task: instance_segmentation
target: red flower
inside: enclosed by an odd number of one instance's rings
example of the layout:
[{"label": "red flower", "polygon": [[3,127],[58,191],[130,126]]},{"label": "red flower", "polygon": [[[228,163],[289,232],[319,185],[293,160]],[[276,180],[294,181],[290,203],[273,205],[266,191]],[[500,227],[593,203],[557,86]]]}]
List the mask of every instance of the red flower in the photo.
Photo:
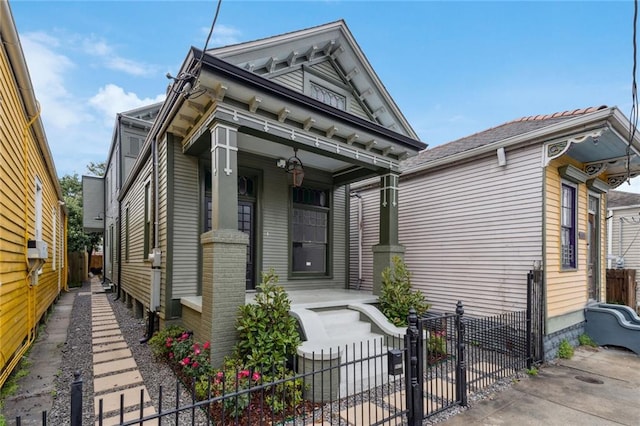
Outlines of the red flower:
[{"label": "red flower", "polygon": [[210,348],[210,342],[208,341],[206,341],[203,346],[204,351],[205,350],[209,350]]},{"label": "red flower", "polygon": [[184,366],[191,364],[189,363],[191,362],[189,357],[185,357],[181,362],[180,360],[180,364]]},{"label": "red flower", "polygon": [[240,379],[241,379],[249,377],[250,373],[249,370],[242,370],[238,373],[237,378]]},{"label": "red flower", "polygon": [[252,380],[255,382],[259,381],[261,377],[259,373],[258,372],[254,372],[252,375]]},{"label": "red flower", "polygon": [[171,347],[172,345],[173,339],[170,337],[169,336],[166,340],[166,347]]},{"label": "red flower", "polygon": [[169,352],[168,356],[169,356],[170,359],[173,359],[174,355],[173,352]]},{"label": "red flower", "polygon": [[194,368],[197,368],[199,365],[197,361],[194,361],[191,366]]}]

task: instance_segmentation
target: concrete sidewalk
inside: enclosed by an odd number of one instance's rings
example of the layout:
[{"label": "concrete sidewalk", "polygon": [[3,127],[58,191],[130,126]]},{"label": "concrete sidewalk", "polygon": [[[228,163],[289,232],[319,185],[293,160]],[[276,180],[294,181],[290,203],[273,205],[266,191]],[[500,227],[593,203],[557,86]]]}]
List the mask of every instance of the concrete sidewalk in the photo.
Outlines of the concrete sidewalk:
[{"label": "concrete sidewalk", "polygon": [[508,389],[480,402],[442,424],[449,425],[632,425],[640,425],[640,357],[631,352],[623,350],[602,348],[596,349],[580,347],[576,349],[574,357],[570,360],[558,360],[556,364],[543,367],[537,376],[518,382]]}]

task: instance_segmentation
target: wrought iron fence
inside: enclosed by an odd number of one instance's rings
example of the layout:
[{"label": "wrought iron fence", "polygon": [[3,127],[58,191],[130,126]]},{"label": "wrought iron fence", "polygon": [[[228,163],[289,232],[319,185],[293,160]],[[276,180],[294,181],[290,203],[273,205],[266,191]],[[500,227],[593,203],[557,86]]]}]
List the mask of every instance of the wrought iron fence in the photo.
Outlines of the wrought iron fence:
[{"label": "wrought iron fence", "polygon": [[[285,374],[281,368],[273,365],[266,369],[224,371],[205,380],[196,381],[184,376],[177,379],[175,392],[179,392],[180,381],[186,384],[193,396],[191,403],[167,408],[163,403],[165,390],[159,387],[156,408],[151,408],[142,393],[139,402],[125,401],[122,393],[119,408],[107,412],[102,400],[98,401],[96,425],[112,425],[161,424],[163,419],[194,424],[236,425],[313,423],[378,425],[397,424],[419,425],[424,420],[455,405],[466,405],[469,394],[483,388],[528,366],[531,361],[531,320],[527,311],[509,313],[483,318],[465,318],[462,302],[458,302],[455,313],[418,318],[413,311],[409,316],[409,325],[404,336],[371,339],[346,345],[336,345],[326,350],[311,351],[302,346],[294,363],[294,373]],[[71,426],[80,426],[82,421],[82,380],[78,375],[72,384]],[[46,412],[41,423],[46,426]]]}]

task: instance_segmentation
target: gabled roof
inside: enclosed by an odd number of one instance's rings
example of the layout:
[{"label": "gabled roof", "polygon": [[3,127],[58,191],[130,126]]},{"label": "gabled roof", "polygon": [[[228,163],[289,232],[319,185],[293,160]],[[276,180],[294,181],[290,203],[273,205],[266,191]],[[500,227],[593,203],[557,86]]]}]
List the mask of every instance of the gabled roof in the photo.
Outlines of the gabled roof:
[{"label": "gabled roof", "polygon": [[130,110],[122,112],[119,115],[124,117],[137,119],[152,123],[157,115],[163,102],[158,102],[156,103],[147,105]]},{"label": "gabled roof", "polygon": [[448,157],[478,148],[516,136],[521,135],[581,116],[608,108],[605,106],[599,106],[573,110],[544,115],[538,115],[520,118],[469,136],[464,137],[423,151],[417,155],[402,162],[402,170],[411,169],[430,162]]},{"label": "gabled roof", "polygon": [[418,137],[380,80],[343,20],[338,20],[327,24],[248,42],[207,50],[208,54],[212,55],[269,79],[308,65],[329,61],[336,70],[341,83],[354,93],[355,102],[359,102],[372,121],[397,132],[415,139]]},{"label": "gabled roof", "polygon": [[612,190],[607,193],[607,208],[620,208],[630,206],[640,206],[640,194]]}]

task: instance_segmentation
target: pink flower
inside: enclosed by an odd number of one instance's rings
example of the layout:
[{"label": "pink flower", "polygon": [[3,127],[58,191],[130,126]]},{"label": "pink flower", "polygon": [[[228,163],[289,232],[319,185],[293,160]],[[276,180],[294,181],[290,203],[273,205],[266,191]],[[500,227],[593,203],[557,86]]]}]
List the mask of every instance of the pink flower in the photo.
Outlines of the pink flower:
[{"label": "pink flower", "polygon": [[180,340],[185,340],[189,338],[189,334],[185,332],[185,333],[182,334],[180,338]]},{"label": "pink flower", "polygon": [[252,380],[255,382],[259,381],[261,377],[259,373],[258,372],[254,372],[252,375]]},{"label": "pink flower", "polygon": [[173,359],[174,355],[173,352],[169,352],[168,356],[169,356],[170,359]]},{"label": "pink flower", "polygon": [[210,348],[210,342],[208,341],[206,341],[203,346],[204,351],[205,350],[209,350]]},{"label": "pink flower", "polygon": [[216,374],[215,379],[215,383],[220,383],[221,381],[224,377],[224,373],[221,371],[220,371]]},{"label": "pink flower", "polygon": [[185,357],[181,362],[180,360],[180,364],[184,366],[191,364],[189,363],[191,362],[189,357]]},{"label": "pink flower", "polygon": [[166,340],[166,347],[171,347],[173,342],[173,339],[170,337],[169,336]]},{"label": "pink flower", "polygon": [[194,348],[194,353],[195,355],[199,355],[201,352],[199,348]]},{"label": "pink flower", "polygon": [[200,367],[199,366],[199,365],[197,361],[194,361],[191,366],[194,368]]},{"label": "pink flower", "polygon": [[238,373],[237,378],[240,379],[241,379],[249,377],[250,373],[249,370],[242,370]]}]

